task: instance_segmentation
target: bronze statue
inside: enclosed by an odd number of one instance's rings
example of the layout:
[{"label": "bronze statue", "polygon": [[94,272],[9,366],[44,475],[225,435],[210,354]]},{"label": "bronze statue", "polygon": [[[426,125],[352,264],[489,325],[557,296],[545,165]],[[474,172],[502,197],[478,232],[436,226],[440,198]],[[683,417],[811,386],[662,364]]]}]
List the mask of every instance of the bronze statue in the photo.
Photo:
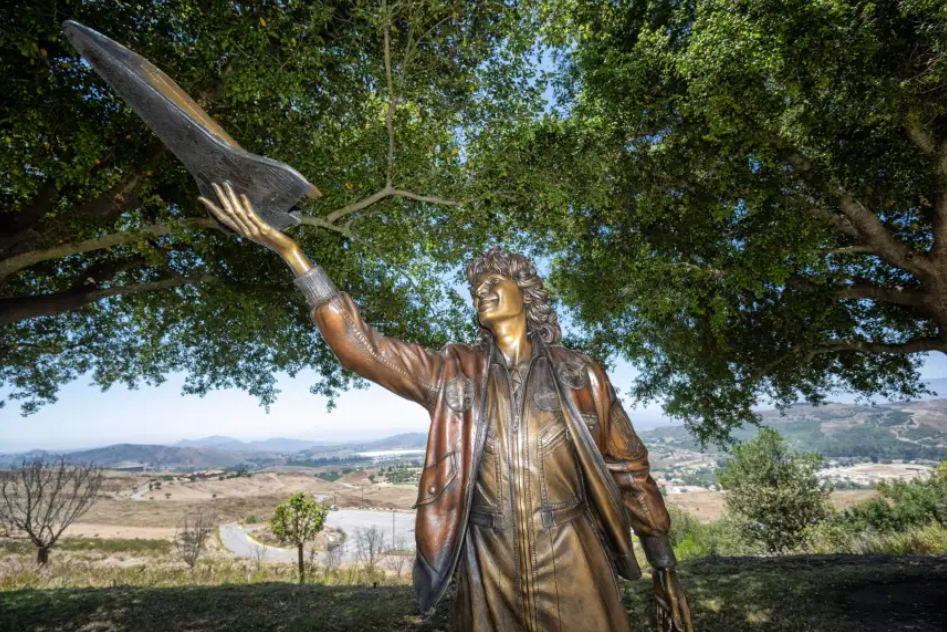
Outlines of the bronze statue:
[{"label": "bronze statue", "polygon": [[690,612],[675,571],[676,562],[668,540],[669,516],[649,469],[648,456],[602,368],[587,356],[561,347],[558,321],[534,268],[527,258],[494,248],[467,265],[467,278],[482,329],[476,345],[451,344],[439,351],[385,337],[363,322],[351,297],[338,291],[321,267],[312,264],[295,242],[279,230],[299,222],[294,204],[319,192],[291,167],[246,152],[164,73],[130,50],[77,23],[67,22],[63,28],[72,43],[188,167],[205,197],[214,191],[220,206],[202,196],[201,200],[216,218],[239,235],[276,251],[296,273],[296,283],[308,300],[314,321],[343,366],[426,408],[432,419],[417,503],[414,585],[421,612],[430,612],[444,594],[456,571],[458,583],[451,609],[452,629],[462,631],[597,632],[630,630],[617,577],[636,579],[642,575],[632,549],[631,529],[639,536],[653,572],[660,632],[692,632]]},{"label": "bronze statue", "polygon": [[659,630],[692,631],[689,608],[675,571],[676,561],[668,540],[669,515],[649,469],[647,454],[602,368],[586,355],[559,346],[560,328],[540,278],[529,260],[496,247],[469,263],[466,274],[481,327],[477,345],[449,344],[439,351],[387,338],[362,321],[350,296],[338,291],[321,267],[314,266],[293,240],[258,217],[246,195],[237,195],[228,184],[214,186],[220,204],[200,198],[216,218],[241,236],[276,251],[296,273],[296,284],[310,302],[312,318],[343,366],[426,408],[432,421],[417,503],[414,585],[421,612],[430,612],[443,595],[455,571],[459,576],[450,616],[453,631],[543,632],[556,630],[617,631],[630,630],[617,578],[636,579],[642,575],[632,550],[631,529],[639,536],[653,571]]}]

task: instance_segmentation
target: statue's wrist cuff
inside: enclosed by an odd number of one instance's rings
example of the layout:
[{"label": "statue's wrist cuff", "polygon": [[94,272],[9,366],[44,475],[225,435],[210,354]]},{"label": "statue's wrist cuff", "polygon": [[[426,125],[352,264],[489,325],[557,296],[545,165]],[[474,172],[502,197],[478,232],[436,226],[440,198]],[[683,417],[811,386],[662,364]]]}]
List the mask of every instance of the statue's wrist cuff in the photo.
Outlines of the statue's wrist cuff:
[{"label": "statue's wrist cuff", "polygon": [[649,536],[639,536],[646,557],[649,563],[653,568],[663,570],[673,570],[676,566],[676,559],[667,535],[659,534]]},{"label": "statue's wrist cuff", "polygon": [[339,295],[339,291],[325,272],[319,265],[316,265],[308,271],[295,279],[294,283],[298,289],[302,292],[311,308],[319,307],[333,298]]}]

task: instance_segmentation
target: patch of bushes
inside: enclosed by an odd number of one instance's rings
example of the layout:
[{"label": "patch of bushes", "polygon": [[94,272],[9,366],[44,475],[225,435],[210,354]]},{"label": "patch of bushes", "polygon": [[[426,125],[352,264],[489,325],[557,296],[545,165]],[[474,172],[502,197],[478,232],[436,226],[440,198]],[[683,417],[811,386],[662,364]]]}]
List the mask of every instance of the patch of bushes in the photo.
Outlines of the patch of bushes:
[{"label": "patch of bushes", "polygon": [[815,525],[810,531],[806,551],[812,553],[845,553],[863,555],[893,554],[898,555],[947,555],[947,528],[936,522],[902,531],[882,531],[861,527],[852,521],[841,519],[836,519]]},{"label": "patch of bushes", "polygon": [[860,529],[883,532],[903,532],[935,522],[941,525],[947,525],[947,461],[943,461],[929,478],[921,480],[882,482],[875,487],[881,496],[846,510],[838,517]]},{"label": "patch of bushes", "polygon": [[736,525],[732,520],[722,519],[709,523],[703,523],[686,511],[670,505],[668,509],[671,519],[671,528],[669,539],[678,561],[694,558],[709,557],[738,557],[760,554],[763,548],[742,538]]}]

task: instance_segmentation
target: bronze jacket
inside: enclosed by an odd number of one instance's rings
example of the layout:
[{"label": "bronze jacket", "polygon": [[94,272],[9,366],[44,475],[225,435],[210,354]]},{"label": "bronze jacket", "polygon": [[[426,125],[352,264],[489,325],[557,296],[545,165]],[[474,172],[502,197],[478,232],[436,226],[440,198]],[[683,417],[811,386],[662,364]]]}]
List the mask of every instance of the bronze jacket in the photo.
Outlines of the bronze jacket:
[{"label": "bronze jacket", "polygon": [[[416,533],[416,558],[413,576],[417,600],[422,614],[430,611],[445,593],[461,553],[486,435],[482,414],[490,350],[475,345],[449,344],[439,351],[385,337],[361,320],[357,307],[348,295],[337,291],[318,266],[296,281],[314,306],[311,315],[342,366],[422,406],[430,413],[431,425],[417,502]],[[641,573],[632,550],[631,529],[642,537],[666,535],[670,521],[659,490],[650,475],[647,451],[638,438],[602,368],[587,356],[558,345],[539,345],[537,352],[548,354],[555,369],[555,395],[574,443],[586,493],[601,536],[618,574],[628,579],[637,579]]]}]

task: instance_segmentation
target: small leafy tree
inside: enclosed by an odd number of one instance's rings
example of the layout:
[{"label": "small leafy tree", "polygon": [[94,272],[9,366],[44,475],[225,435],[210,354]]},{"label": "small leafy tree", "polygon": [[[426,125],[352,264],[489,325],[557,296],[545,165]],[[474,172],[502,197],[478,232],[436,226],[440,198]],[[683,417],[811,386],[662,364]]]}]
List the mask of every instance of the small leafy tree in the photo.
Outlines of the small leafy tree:
[{"label": "small leafy tree", "polygon": [[803,544],[807,526],[826,517],[828,491],[820,487],[816,473],[822,461],[820,454],[793,454],[789,452],[784,437],[774,430],[762,427],[759,436],[734,448],[733,456],[718,473],[718,480],[726,492],[726,509],[745,539],[762,544],[771,553],[783,552]]},{"label": "small leafy tree", "polygon": [[311,498],[307,498],[303,492],[295,492],[287,502],[278,505],[270,522],[270,527],[275,536],[282,542],[295,544],[298,551],[299,583],[304,583],[305,576],[304,553],[303,549],[306,542],[312,541],[322,529],[329,510],[327,507]]}]

